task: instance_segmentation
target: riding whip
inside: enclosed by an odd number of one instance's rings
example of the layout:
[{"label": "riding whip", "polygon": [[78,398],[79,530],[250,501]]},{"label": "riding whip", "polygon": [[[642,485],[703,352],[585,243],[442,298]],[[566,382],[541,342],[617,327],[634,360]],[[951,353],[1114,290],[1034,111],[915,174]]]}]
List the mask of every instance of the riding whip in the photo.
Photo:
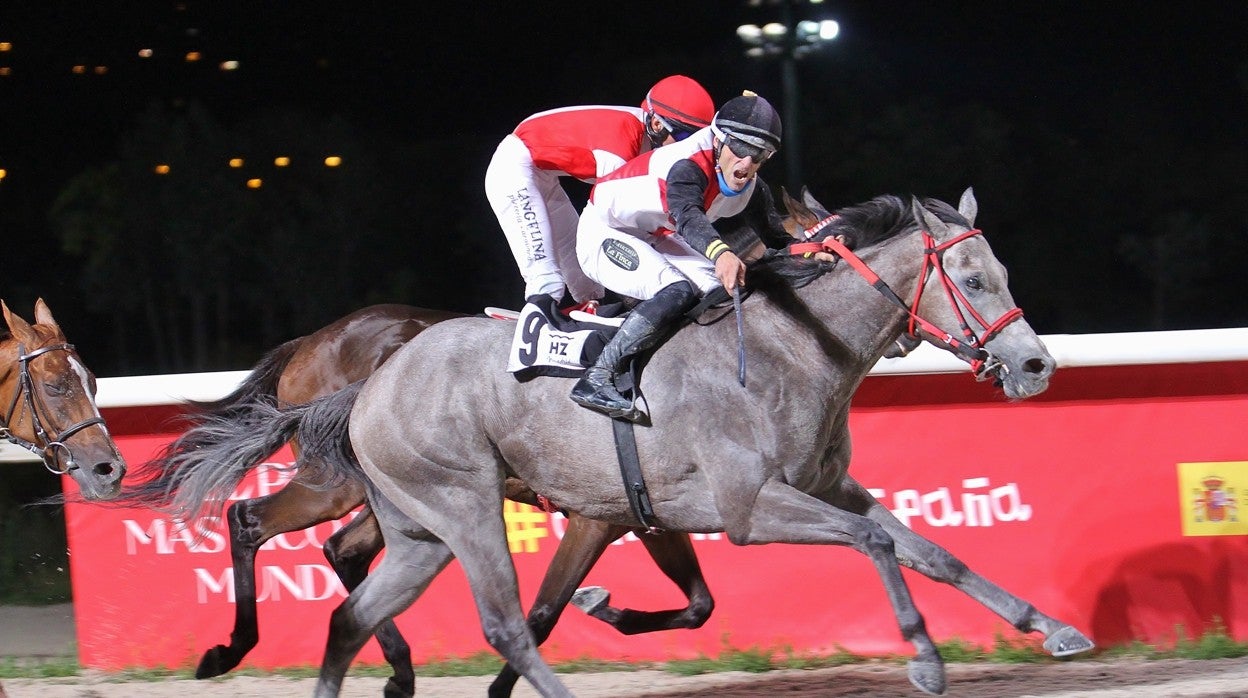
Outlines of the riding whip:
[{"label": "riding whip", "polygon": [[741,386],[745,387],[746,371],[746,359],[742,307],[740,285],[733,287],[733,300],[739,345],[738,350],[738,378]]}]

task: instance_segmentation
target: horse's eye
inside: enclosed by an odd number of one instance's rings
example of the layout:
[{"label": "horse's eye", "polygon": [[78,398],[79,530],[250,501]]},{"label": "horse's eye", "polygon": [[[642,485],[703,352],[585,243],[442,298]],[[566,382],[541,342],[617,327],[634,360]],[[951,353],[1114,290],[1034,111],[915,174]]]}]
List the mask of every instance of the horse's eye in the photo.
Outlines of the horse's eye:
[{"label": "horse's eye", "polygon": [[67,388],[61,385],[52,383],[48,383],[43,386],[46,393],[51,396],[56,397],[63,397],[69,392]]},{"label": "horse's eye", "polygon": [[965,284],[969,289],[974,290],[981,290],[983,287],[981,280],[978,276],[971,276],[966,279]]}]

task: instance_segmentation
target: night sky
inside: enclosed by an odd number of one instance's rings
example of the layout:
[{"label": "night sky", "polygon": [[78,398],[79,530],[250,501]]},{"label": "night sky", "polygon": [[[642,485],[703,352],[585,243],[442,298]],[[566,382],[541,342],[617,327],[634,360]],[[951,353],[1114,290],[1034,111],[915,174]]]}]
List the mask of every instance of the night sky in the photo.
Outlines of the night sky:
[{"label": "night sky", "polygon": [[[719,103],[748,87],[782,105],[779,64],[745,58],[735,27],[779,19],[776,7],[750,7],[745,0],[679,0],[668,2],[311,3],[270,0],[100,3],[68,11],[57,3],[11,0],[0,4],[0,39],[15,48],[0,57],[12,74],[0,78],[0,164],[9,174],[0,184],[0,228],[8,267],[0,295],[26,314],[34,295],[46,296],[61,316],[80,317],[73,275],[12,268],[14,257],[37,257],[41,264],[69,271],[48,231],[47,212],[53,197],[78,171],[114,157],[119,134],[132,127],[135,114],[152,98],[198,100],[226,122],[278,105],[348,116],[356,125],[414,140],[451,136],[478,140],[487,150],[529,113],[556,106],[597,103],[637,104],[648,86],[666,74],[685,73],[700,80]],[[1135,152],[1130,177],[1147,178],[1172,166],[1173,153],[1197,149],[1248,162],[1248,2],[1167,3],[830,1],[798,11],[803,18],[839,20],[842,36],[799,64],[805,144],[833,141],[838,124],[820,114],[841,114],[850,103],[867,119],[894,103],[922,104],[936,121],[968,104],[982,105],[1029,133],[1058,133],[1076,150],[1144,126],[1168,135],[1155,160]],[[1064,219],[1054,184],[1068,173],[1048,172],[1009,194],[1066,229],[1080,226],[1079,218]],[[955,190],[928,191],[922,169],[890,193],[921,193],[956,202],[961,186],[976,185],[982,212],[995,206],[993,182],[966,181]],[[1248,209],[1248,190],[1219,170],[1215,182],[1190,181],[1191,190],[1216,189],[1223,204]],[[439,162],[411,162],[411,180],[440,177]],[[826,204],[847,205],[879,191],[846,199],[841,191],[815,191]],[[1246,316],[1238,310],[1196,324],[1243,323]],[[76,64],[109,66],[103,76],[70,74]],[[481,163],[475,200],[463,202],[490,216],[480,185]],[[225,75],[214,68],[223,59],[239,59],[241,69]],[[1037,331],[1096,331],[1099,327],[1055,325]],[[181,58],[189,49],[203,52],[202,62],[190,67]],[[772,165],[762,175],[779,184],[785,170]],[[1235,297],[1203,302],[1242,309]],[[141,61],[135,52],[146,45],[157,53]],[[933,161],[923,165],[933,174],[948,164]],[[1008,260],[1016,280],[1020,260]],[[805,170],[829,166],[806,161]]]}]

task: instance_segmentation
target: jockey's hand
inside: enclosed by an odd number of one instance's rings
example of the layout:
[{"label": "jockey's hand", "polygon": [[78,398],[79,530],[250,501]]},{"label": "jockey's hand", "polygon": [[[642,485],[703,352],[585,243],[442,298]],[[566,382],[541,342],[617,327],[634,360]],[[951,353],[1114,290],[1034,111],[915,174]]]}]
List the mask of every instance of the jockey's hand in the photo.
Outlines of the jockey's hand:
[{"label": "jockey's hand", "polygon": [[[813,256],[813,258],[819,261],[834,263],[837,261],[838,257],[830,252],[816,252]],[[845,235],[838,235],[834,238],[843,245],[845,242]]]},{"label": "jockey's hand", "polygon": [[731,291],[735,288],[744,284],[746,269],[744,262],[734,253],[730,251],[725,251],[716,258],[715,265],[716,276],[726,290]]}]

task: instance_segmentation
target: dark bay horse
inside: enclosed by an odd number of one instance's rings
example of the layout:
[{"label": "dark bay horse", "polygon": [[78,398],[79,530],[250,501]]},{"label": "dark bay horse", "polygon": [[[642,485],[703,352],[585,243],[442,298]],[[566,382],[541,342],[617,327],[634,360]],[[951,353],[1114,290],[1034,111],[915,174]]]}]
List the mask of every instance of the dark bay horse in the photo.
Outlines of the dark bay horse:
[{"label": "dark bay horse", "polygon": [[[659,527],[670,531],[725,532],[734,544],[794,543],[847,545],[870,557],[885,587],[903,637],[916,648],[908,670],[916,688],[938,695],[947,687],[943,663],[901,574],[900,564],[961,590],[1024,632],[1041,632],[1046,649],[1058,657],[1092,648],[1091,640],[967,568],[960,560],[903,525],[850,475],[849,403],[868,371],[895,342],[910,334],[962,355],[979,378],[994,378],[1009,399],[1024,399],[1045,390],[1056,363],[1012,302],[1003,268],[974,224],[978,204],[968,189],[956,210],[942,202],[881,197],[831,216],[812,198],[788,204],[806,229],[821,228],[815,239],[844,258],[838,264],[779,257],[750,272],[754,294],[745,302],[745,336],[768,339],[751,344],[747,387],[736,383],[736,328],[730,323],[686,326],[654,352],[641,378],[654,426],[637,430],[637,448]],[[408,607],[455,556],[470,582],[486,639],[545,696],[571,695],[540,656],[523,614],[501,514],[495,516],[509,476],[519,476],[534,490],[591,518],[619,525],[632,524],[632,507],[619,484],[609,421],[568,401],[569,381],[555,379],[516,383],[504,369],[511,324],[467,317],[436,324],[403,346],[369,380],[299,408],[275,411],[260,403],[232,449],[279,434],[298,435],[304,448],[346,478],[363,473],[388,552],[382,562],[334,613],[316,695],[337,696],[350,662],[376,626]],[[849,249],[830,242],[843,236]]]},{"label": "dark bay horse", "polygon": [[[209,499],[220,503],[254,462],[229,470],[212,461],[183,459],[180,454],[199,452],[219,443],[220,434],[237,430],[247,404],[260,400],[282,405],[302,404],[368,377],[398,348],[431,325],[461,314],[397,304],[381,304],[360,309],[308,335],[287,342],[265,354],[233,393],[217,401],[190,403],[186,433],[160,457],[136,466],[119,504],[163,509],[186,520],[199,514],[193,510]],[[631,528],[589,520],[569,512],[569,523],[528,617],[539,643],[548,636],[568,601],[576,595],[583,609],[628,634],[664,629],[701,627],[714,605],[686,533],[674,533],[640,538],[658,565],[685,593],[690,603],[683,609],[654,612],[609,607],[605,591],[595,588],[577,592],[577,587],[609,544]],[[297,442],[292,443],[299,469],[289,483],[274,494],[233,503],[226,509],[235,593],[235,622],[229,645],[216,645],[205,652],[196,670],[197,679],[217,676],[235,668],[259,640],[254,562],[259,548],[274,536],[340,518],[365,502],[365,486],[350,478],[326,484],[314,463],[307,463]],[[382,536],[368,507],[326,541],[323,551],[348,591],[359,585],[383,545]],[[384,655],[396,672],[387,694],[413,695],[413,680],[409,648],[393,622],[387,621],[375,632]],[[534,494],[514,478],[507,484],[510,498],[537,505]],[[519,675],[505,668],[490,695],[507,696]]]},{"label": "dark bay horse", "polygon": [[111,436],[95,402],[96,378],[69,342],[44,301],[38,298],[35,305],[35,323],[31,324],[14,313],[0,300],[7,330],[0,330],[0,411],[0,437],[39,456],[48,470],[57,475],[68,474],[77,484],[82,498],[89,501],[113,500],[121,490],[126,464]]}]

